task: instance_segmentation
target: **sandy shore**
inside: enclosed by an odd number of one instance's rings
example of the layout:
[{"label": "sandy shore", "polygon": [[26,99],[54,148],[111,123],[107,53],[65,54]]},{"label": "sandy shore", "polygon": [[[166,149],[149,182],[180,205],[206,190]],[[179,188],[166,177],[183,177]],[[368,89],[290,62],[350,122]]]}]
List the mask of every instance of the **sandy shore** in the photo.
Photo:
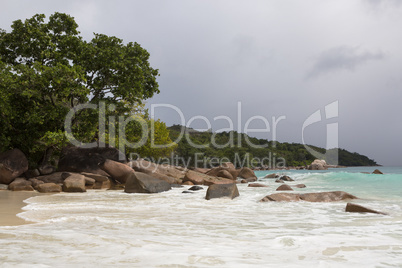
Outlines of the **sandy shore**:
[{"label": "sandy shore", "polygon": [[27,204],[22,201],[34,196],[36,196],[39,194],[35,192],[25,192],[27,191],[20,192],[6,191],[0,190],[0,226],[10,226],[26,224],[31,223],[15,215],[23,211],[22,208]]}]

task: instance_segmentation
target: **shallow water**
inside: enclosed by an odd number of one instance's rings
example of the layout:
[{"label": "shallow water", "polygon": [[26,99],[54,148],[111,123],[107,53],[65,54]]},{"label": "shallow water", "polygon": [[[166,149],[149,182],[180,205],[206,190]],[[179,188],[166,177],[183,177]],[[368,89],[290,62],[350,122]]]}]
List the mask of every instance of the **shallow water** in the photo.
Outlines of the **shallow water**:
[{"label": "shallow water", "polygon": [[[296,171],[279,172],[297,179],[289,185],[304,183],[308,187],[294,192],[311,192],[335,190],[343,190],[362,198],[353,202],[390,214],[386,215],[344,213],[346,202],[322,203],[295,202],[291,203],[257,202],[264,196],[274,192],[279,185],[272,179],[262,179],[265,175],[273,172],[261,171],[256,173],[269,188],[254,188],[238,184],[240,196],[233,200],[224,199],[204,200],[206,188],[193,194],[181,194],[186,188],[175,188],[171,191],[153,195],[141,194],[126,194],[121,191],[91,191],[82,194],[64,193],[30,198],[20,217],[38,223],[22,226],[0,227],[0,262],[2,267],[42,267],[65,266],[85,267],[92,266],[162,267],[302,267],[402,267],[402,169],[394,169],[394,174],[378,175],[360,174],[366,168],[354,169],[336,169],[322,172]],[[386,168],[379,169],[392,173]]]}]

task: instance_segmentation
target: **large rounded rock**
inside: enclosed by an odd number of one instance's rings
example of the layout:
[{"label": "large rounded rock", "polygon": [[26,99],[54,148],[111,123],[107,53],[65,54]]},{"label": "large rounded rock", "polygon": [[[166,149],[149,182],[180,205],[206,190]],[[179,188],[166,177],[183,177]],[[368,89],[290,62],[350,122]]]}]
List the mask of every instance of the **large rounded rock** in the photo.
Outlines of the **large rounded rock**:
[{"label": "large rounded rock", "polygon": [[139,172],[132,172],[134,173],[130,173],[129,177],[127,179],[124,191],[127,193],[157,193],[167,191],[171,189],[171,185],[167,182],[166,181],[155,178],[147,174]]},{"label": "large rounded rock", "polygon": [[254,171],[247,167],[243,167],[240,171],[238,175],[238,177],[243,178],[241,179],[245,179],[249,181],[251,181],[248,179],[253,179],[257,180],[257,178],[254,172]]},{"label": "large rounded rock", "polygon": [[65,192],[86,192],[85,182],[85,176],[84,176],[80,174],[72,174],[64,180],[62,190]]},{"label": "large rounded rock", "polygon": [[328,166],[325,160],[315,159],[308,168],[310,170],[327,170],[328,168]]},{"label": "large rounded rock", "polygon": [[233,199],[239,196],[239,192],[237,187],[235,183],[230,183],[232,184],[214,184],[208,187],[208,189],[206,195],[206,199],[209,200],[215,198],[221,198],[223,197]]},{"label": "large rounded rock", "polygon": [[18,149],[14,149],[1,153],[0,154],[0,184],[9,184],[16,178],[21,175],[28,170],[28,161],[23,152]]},{"label": "large rounded rock", "polygon": [[115,161],[107,159],[102,163],[98,166],[112,177],[115,180],[123,184],[125,184],[127,180],[131,173],[135,172],[132,168],[125,164]]},{"label": "large rounded rock", "polygon": [[203,185],[204,183],[204,179],[206,175],[202,173],[197,172],[190,170],[189,170],[186,174],[184,178],[183,177],[183,182],[185,182],[189,181],[193,183],[193,185]]},{"label": "large rounded rock", "polygon": [[60,185],[53,183],[42,183],[44,184],[39,184],[36,188],[37,191],[43,193],[57,193],[62,191],[62,187]]},{"label": "large rounded rock", "polygon": [[218,171],[217,176],[218,177],[226,178],[232,180],[236,179],[236,177],[234,178],[232,174],[227,170],[222,169]]},{"label": "large rounded rock", "polygon": [[15,180],[8,185],[8,189],[12,191],[33,191],[32,183],[29,181],[23,178],[16,178]]},{"label": "large rounded rock", "polygon": [[386,215],[388,214],[381,212],[364,207],[363,206],[351,203],[347,203],[345,210],[347,212],[364,213],[370,213]]},{"label": "large rounded rock", "polygon": [[158,173],[148,173],[150,174],[146,173],[149,175],[155,178],[166,181],[167,182],[172,185],[181,185],[177,182],[181,182],[172,177]]},{"label": "large rounded rock", "polygon": [[99,164],[103,163],[107,159],[113,160],[113,161],[125,163],[127,159],[124,154],[117,149],[110,147],[102,148],[98,147],[90,148],[83,148],[71,146],[63,148],[61,153],[60,160],[58,164],[58,171],[76,172],[78,173],[85,172],[98,174],[108,176],[108,173],[100,169]]},{"label": "large rounded rock", "polygon": [[279,186],[276,190],[277,191],[293,191],[292,187],[286,184],[283,184]]}]

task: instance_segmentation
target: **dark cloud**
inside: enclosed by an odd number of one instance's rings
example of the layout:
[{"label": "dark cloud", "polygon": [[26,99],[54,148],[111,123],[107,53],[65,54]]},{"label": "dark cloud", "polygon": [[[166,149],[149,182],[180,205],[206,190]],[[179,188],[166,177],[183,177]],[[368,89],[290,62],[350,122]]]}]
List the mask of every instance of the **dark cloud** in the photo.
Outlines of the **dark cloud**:
[{"label": "dark cloud", "polygon": [[400,6],[402,2],[402,1],[398,0],[362,0],[365,2],[371,5],[376,7],[383,6],[391,6],[395,7],[396,6]]},{"label": "dark cloud", "polygon": [[380,52],[375,53],[362,50],[354,47],[341,46],[339,47],[332,48],[321,53],[311,70],[306,77],[310,78],[315,77],[323,74],[340,71],[341,70],[347,70],[352,71],[356,69],[356,67],[363,65],[370,61],[379,60],[384,59],[384,53]]},{"label": "dark cloud", "polygon": [[[94,32],[117,36],[127,42],[137,42],[151,53],[151,65],[160,70],[159,84],[161,93],[147,101],[147,106],[164,103],[177,106],[188,120],[193,116],[204,116],[212,122],[212,129],[217,130],[228,127],[224,120],[213,120],[215,116],[226,115],[234,121],[234,128],[238,129],[238,100],[242,103],[241,128],[249,118],[257,115],[265,117],[271,122],[273,117],[287,116],[278,126],[277,140],[291,142],[301,142],[301,131],[303,123],[312,113],[335,101],[339,101],[339,118],[333,119],[339,122],[339,143],[341,147],[367,155],[383,165],[402,165],[402,127],[400,123],[402,91],[400,68],[402,61],[402,32],[398,26],[402,24],[402,0],[273,1],[257,0],[250,2],[239,0],[152,0],[134,1],[78,0],[62,1],[40,0],[33,1],[19,0],[1,1],[0,18],[0,27],[9,31],[12,20],[29,18],[39,12],[48,16],[56,11],[67,13],[74,17],[85,40],[92,38]],[[306,129],[306,141],[314,145],[325,145],[327,121],[323,121]],[[169,125],[181,123],[176,111],[160,108],[155,115]],[[261,138],[272,138],[272,132],[267,135],[256,133]],[[306,74],[313,78],[306,80]]]}]

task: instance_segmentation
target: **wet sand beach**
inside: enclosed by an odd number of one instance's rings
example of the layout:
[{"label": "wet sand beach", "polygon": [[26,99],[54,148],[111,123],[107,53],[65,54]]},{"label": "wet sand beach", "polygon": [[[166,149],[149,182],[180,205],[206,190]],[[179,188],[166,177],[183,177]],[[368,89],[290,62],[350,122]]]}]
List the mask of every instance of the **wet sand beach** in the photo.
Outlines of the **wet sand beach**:
[{"label": "wet sand beach", "polygon": [[26,205],[23,201],[31,197],[38,195],[38,193],[34,192],[20,191],[22,192],[4,191],[0,191],[0,226],[12,226],[26,224],[31,223],[17,216],[17,214],[23,212],[22,208]]}]

